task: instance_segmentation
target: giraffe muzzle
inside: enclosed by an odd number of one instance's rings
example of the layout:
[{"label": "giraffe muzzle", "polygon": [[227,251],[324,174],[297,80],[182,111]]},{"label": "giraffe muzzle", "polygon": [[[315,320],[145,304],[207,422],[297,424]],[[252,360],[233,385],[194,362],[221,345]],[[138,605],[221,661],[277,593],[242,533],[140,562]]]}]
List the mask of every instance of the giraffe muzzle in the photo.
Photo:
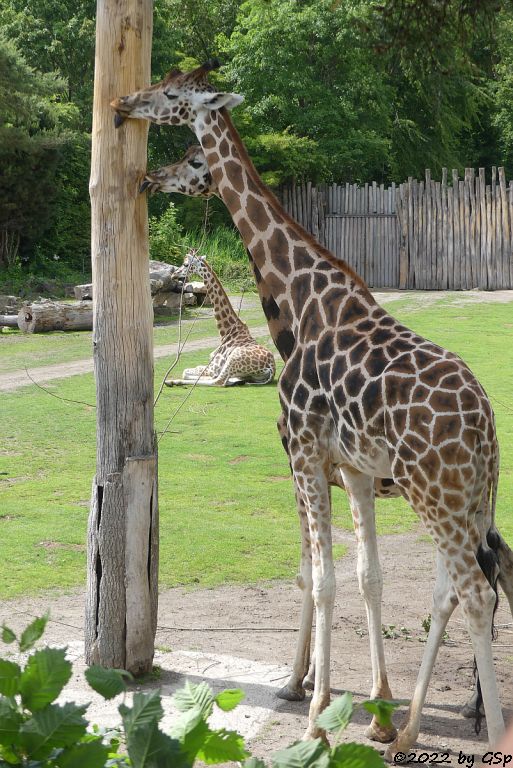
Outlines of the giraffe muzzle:
[{"label": "giraffe muzzle", "polygon": [[125,121],[129,117],[130,109],[125,102],[126,97],[122,97],[113,99],[110,103],[111,108],[115,111],[114,120],[114,125],[116,129],[120,127]]},{"label": "giraffe muzzle", "polygon": [[147,178],[145,178],[141,185],[140,184],[139,193],[143,193],[144,191],[148,190],[149,194],[151,195],[160,190],[160,186],[157,182]]}]

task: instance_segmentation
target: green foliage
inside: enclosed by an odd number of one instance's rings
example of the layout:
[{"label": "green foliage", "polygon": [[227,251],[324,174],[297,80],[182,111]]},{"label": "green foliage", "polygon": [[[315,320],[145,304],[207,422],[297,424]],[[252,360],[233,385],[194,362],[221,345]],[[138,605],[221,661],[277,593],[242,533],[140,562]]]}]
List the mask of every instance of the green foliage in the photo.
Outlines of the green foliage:
[{"label": "green foliage", "polygon": [[[88,705],[78,706],[74,703],[56,704],[56,699],[71,675],[71,664],[64,659],[66,650],[44,647],[30,655],[23,670],[14,662],[0,658],[0,765],[25,766],[32,768],[101,768],[108,766],[143,768],[191,768],[197,760],[206,765],[216,765],[231,762],[243,763],[244,768],[267,768],[263,761],[249,756],[242,737],[237,732],[211,728],[208,721],[216,705],[225,712],[234,709],[245,695],[238,689],[223,690],[216,695],[205,682],[195,685],[188,683],[172,697],[180,715],[168,736],[159,727],[164,713],[159,690],[133,693],[132,707],[123,702],[118,707],[122,723],[121,737],[127,753],[119,752],[120,738],[111,732],[103,733],[95,725],[88,734],[85,715]],[[370,747],[351,743],[330,747],[320,739],[296,743],[276,753],[271,760],[273,768],[380,768],[385,765],[378,753]],[[86,673],[86,679],[95,690],[107,699],[126,691],[127,672],[91,667]],[[318,719],[318,724],[339,738],[349,721],[353,710],[350,693],[333,702]],[[25,651],[40,638],[48,620],[46,616],[32,623],[23,634]],[[377,705],[372,711],[379,717],[383,712],[388,717],[394,706],[391,702],[366,702]],[[15,634],[5,626],[3,633],[10,643]],[[38,695],[35,686],[36,680],[41,687]]]},{"label": "green foliage", "polygon": [[86,670],[85,675],[87,681],[93,689],[107,700],[111,699],[125,690],[125,678],[131,680],[132,676],[126,670],[112,669],[105,669],[96,665],[92,665]]},{"label": "green foliage", "polygon": [[353,713],[352,693],[347,692],[330,704],[321,714],[317,719],[317,724],[325,730],[331,733],[341,731],[345,729],[350,721]]},{"label": "green foliage", "polygon": [[181,227],[177,221],[176,207],[171,202],[160,217],[151,217],[149,220],[149,236],[150,258],[156,260],[174,264],[180,264],[183,259],[184,254],[183,235]]},{"label": "green foliage", "polygon": [[[88,724],[84,717],[87,706],[78,706],[74,703],[56,704],[56,700],[71,676],[71,664],[65,656],[67,650],[45,647],[31,653],[23,669],[16,663],[0,658],[0,763],[23,766],[29,764],[34,768],[41,766],[59,766],[63,768],[74,768],[82,765],[86,768],[105,765],[109,751],[99,738],[86,734]],[[43,634],[48,619],[47,615],[37,619],[26,628],[17,644],[20,653],[30,650]],[[13,643],[15,635],[10,628],[3,626],[2,638]]]},{"label": "green foliage", "polygon": [[[386,160],[392,92],[362,30],[370,9],[368,2],[334,3],[330,0],[308,0],[299,4],[293,0],[258,0],[242,3],[233,34],[223,40],[223,47],[231,60],[227,66],[227,73],[236,91],[242,92],[246,99],[241,111],[256,130],[255,145],[261,134],[281,135],[295,151],[291,175],[290,165],[282,175],[316,178],[359,179],[381,175]],[[270,150],[280,149],[279,142],[262,142],[261,152],[271,160],[276,158]],[[307,140],[303,154],[300,144],[295,148],[291,136]]]},{"label": "green foliage", "polygon": [[23,652],[30,650],[43,634],[50,614],[46,614],[42,617],[36,618],[22,633],[19,643],[20,650]]},{"label": "green foliage", "polygon": [[[334,181],[402,181],[409,175],[422,176],[428,166],[438,175],[440,166],[503,165],[513,174],[512,7],[506,0],[357,0],[347,3],[324,0],[209,0],[155,0],[151,78],[158,81],[172,66],[190,67],[219,54],[225,67],[210,77],[221,87],[242,91],[246,100],[233,116],[264,180],[273,187],[289,180]],[[0,254],[0,282],[16,284],[50,278],[62,263],[85,274],[89,271],[90,233],[88,189],[95,33],[95,0],[0,0],[0,229],[10,234]],[[176,219],[157,196],[150,201],[154,258],[178,261],[182,231],[194,233],[201,225],[202,201],[182,199]],[[148,165],[155,168],[181,156],[191,136],[186,127],[169,128],[152,125],[149,132]],[[209,204],[216,213],[213,230],[230,219],[216,200]]]},{"label": "green foliage", "polygon": [[184,239],[187,248],[198,248],[201,254],[204,254],[223,284],[228,285],[235,290],[254,290],[254,279],[245,248],[238,232],[232,227],[216,227],[206,233],[201,230],[197,230],[187,233]]}]

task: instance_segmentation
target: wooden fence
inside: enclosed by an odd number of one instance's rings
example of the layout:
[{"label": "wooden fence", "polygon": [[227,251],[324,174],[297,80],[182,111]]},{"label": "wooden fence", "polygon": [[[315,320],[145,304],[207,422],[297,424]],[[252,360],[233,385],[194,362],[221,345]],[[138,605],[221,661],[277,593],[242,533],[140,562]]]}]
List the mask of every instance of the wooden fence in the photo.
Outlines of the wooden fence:
[{"label": "wooden fence", "polygon": [[447,170],[443,168],[442,181],[432,181],[429,169],[423,182],[411,179],[402,184],[386,187],[373,183],[360,186],[351,184],[314,186],[310,183],[282,188],[281,197],[286,210],[338,257],[346,261],[373,287],[462,290],[476,288],[489,290],[513,288],[513,180],[507,185],[503,168],[492,168],[491,182],[486,184],[484,168],[476,175],[473,169],[466,169],[464,179],[459,179],[457,170],[452,172],[452,183],[448,183]]}]

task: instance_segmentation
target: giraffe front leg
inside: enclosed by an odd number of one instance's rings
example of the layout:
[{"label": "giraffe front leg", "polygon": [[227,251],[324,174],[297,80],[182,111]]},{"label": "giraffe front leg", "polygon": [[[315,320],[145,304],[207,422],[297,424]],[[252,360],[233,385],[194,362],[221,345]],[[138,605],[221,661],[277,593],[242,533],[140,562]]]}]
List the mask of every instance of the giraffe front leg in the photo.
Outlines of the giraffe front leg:
[{"label": "giraffe front leg", "polygon": [[[357,542],[357,573],[360,592],[365,602],[368,624],[373,683],[371,699],[391,699],[392,696],[387,677],[382,632],[381,611],[383,582],[378,549],[375,523],[374,488],[374,478],[363,474],[349,467],[341,468],[341,474],[349,499]],[[382,726],[375,717],[366,731],[367,738],[383,743],[391,742],[397,734],[395,727]]]},{"label": "giraffe front leg", "polygon": [[301,557],[300,570],[296,581],[302,592],[302,601],[300,625],[292,674],[287,683],[277,694],[278,697],[289,701],[301,701],[305,698],[304,679],[309,669],[310,661],[311,634],[313,618],[312,569],[312,563],[310,537],[307,512],[299,490],[295,484],[295,494],[301,532]]},{"label": "giraffe front leg", "polygon": [[331,521],[331,502],[328,481],[321,466],[306,466],[301,462],[302,471],[295,471],[293,457],[292,466],[308,517],[312,558],[312,589],[316,620],[315,647],[314,653],[315,667],[315,676],[314,691],[310,707],[308,727],[304,739],[326,738],[325,732],[317,724],[317,718],[330,702],[330,655],[332,622],[335,594],[335,577],[332,552]]}]

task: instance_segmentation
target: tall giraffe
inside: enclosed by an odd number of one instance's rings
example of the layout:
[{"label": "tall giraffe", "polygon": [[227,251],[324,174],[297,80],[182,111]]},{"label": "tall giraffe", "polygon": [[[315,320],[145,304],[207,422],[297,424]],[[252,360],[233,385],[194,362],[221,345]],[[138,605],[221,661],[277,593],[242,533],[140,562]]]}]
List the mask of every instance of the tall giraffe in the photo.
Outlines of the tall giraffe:
[{"label": "tall giraffe", "polygon": [[211,353],[208,365],[184,370],[182,379],[165,381],[168,386],[188,384],[215,386],[229,386],[234,383],[245,382],[253,384],[268,384],[273,380],[276,370],[273,354],[265,347],[257,342],[251,335],[247,325],[241,319],[233,307],[219,279],[212,268],[204,258],[191,249],[187,255],[181,268],[175,272],[175,277],[185,277],[191,274],[198,274],[204,281],[208,295],[212,303],[214,315],[221,339],[220,345]]},{"label": "tall giraffe", "polygon": [[[349,497],[358,542],[375,541],[374,477],[392,477],[431,535],[437,548],[437,572],[430,630],[407,718],[386,754],[390,760],[399,751],[408,751],[418,736],[421,712],[438,648],[448,620],[458,601],[465,615],[479,673],[490,743],[498,742],[504,727],[492,657],[491,630],[496,600],[497,555],[488,543],[495,543],[495,508],[498,480],[498,449],[492,408],[482,388],[462,359],[405,328],[376,303],[365,284],[347,264],[338,261],[288,215],[258,176],[226,110],[240,103],[241,97],[216,91],[206,80],[212,63],[187,73],[174,70],[158,85],[112,101],[118,126],[126,117],[150,119],[161,124],[190,124],[201,144],[213,179],[281,313],[289,320],[294,343],[280,379],[280,401],[286,416],[292,472],[306,509],[312,546],[312,586],[316,613],[315,682],[306,737],[321,735],[315,719],[329,701],[330,632],[335,588],[330,523],[329,469],[334,464],[340,472]],[[375,560],[369,561],[369,548],[364,546],[358,576],[368,609],[373,669],[384,669],[384,660],[375,658],[382,627],[374,625],[375,607],[381,603],[381,574]]]},{"label": "tall giraffe", "polygon": [[[313,601],[311,589],[306,589],[305,585],[311,582],[311,577],[304,579],[305,570],[311,575],[311,546],[307,515],[300,493],[296,490],[296,500],[302,538],[301,557],[301,572],[296,580],[302,591],[302,606],[300,627],[292,676],[288,683],[277,693],[278,697],[288,700],[303,700],[306,688],[312,688],[314,680],[314,665],[310,663],[310,648],[313,613]],[[184,156],[177,162],[147,173],[140,188],[141,192],[147,190],[152,194],[158,192],[183,194],[195,197],[220,196],[212,179],[203,150],[198,144],[188,148]],[[260,274],[248,252],[261,301],[274,342],[284,362],[288,360],[291,328],[280,312],[269,288]],[[380,498],[391,498],[401,496],[400,492],[391,478],[374,478],[375,497]],[[374,718],[366,733],[373,740],[390,741],[397,731],[392,727],[384,727]],[[288,456],[288,438],[286,418],[283,413],[278,421],[278,431],[285,450]],[[340,472],[332,468],[330,472],[330,484],[345,489]],[[473,713],[475,707],[469,705],[468,710]],[[381,693],[383,697],[386,692],[383,687]],[[381,624],[381,617],[376,619]]]},{"label": "tall giraffe", "polygon": [[[204,152],[199,145],[192,145],[183,157],[176,162],[147,173],[141,187],[141,191],[148,189],[151,194],[158,192],[171,193],[179,193],[195,197],[204,197],[219,196],[218,190],[212,179]],[[497,549],[500,569],[499,582],[506,594],[513,616],[513,553],[498,532]],[[290,330],[281,317],[270,291],[262,278],[258,276],[257,282],[262,304],[271,323],[272,335],[276,343],[281,334]],[[399,490],[392,479],[374,478],[375,496],[379,498],[390,498],[400,496]],[[287,685],[278,695],[284,698],[300,699],[304,697],[304,691],[301,687],[302,674],[296,674],[296,679],[300,681],[298,686]],[[477,689],[470,699],[462,708],[461,713],[467,717],[475,717],[478,698]],[[304,633],[301,634],[297,654],[299,669],[303,670],[304,660],[309,654],[304,645],[307,641]],[[278,422],[278,429],[287,454],[288,439],[283,415]],[[308,525],[301,525],[301,529],[307,541],[303,546],[303,551],[310,559],[309,534]],[[369,729],[369,735],[375,738],[389,736],[374,723]],[[331,472],[330,484],[345,489],[339,472]],[[311,666],[307,676],[302,682],[304,687],[312,687],[313,678]],[[297,502],[300,521],[306,519],[300,497]],[[285,363],[287,359],[286,352],[282,349],[280,353]],[[304,599],[309,603],[309,596],[304,594]],[[274,311],[269,311],[274,302]],[[307,614],[312,615],[307,607]]]}]

